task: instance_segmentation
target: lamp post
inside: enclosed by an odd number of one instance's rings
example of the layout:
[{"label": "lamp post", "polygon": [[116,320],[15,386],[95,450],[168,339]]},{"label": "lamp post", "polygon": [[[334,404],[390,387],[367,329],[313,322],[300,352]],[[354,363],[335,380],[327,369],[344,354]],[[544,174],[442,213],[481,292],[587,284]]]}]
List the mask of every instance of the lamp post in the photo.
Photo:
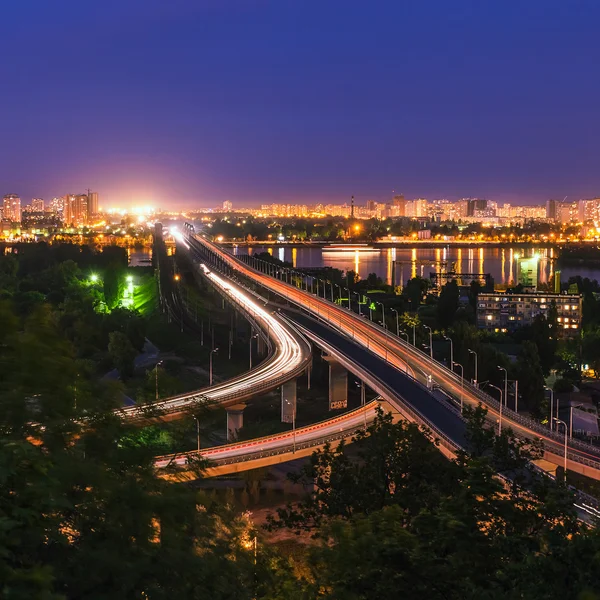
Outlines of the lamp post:
[{"label": "lamp post", "polygon": [[406,332],[402,331],[403,332],[399,332],[399,336],[402,335],[402,336],[406,336],[406,341],[408,346],[409,342],[408,334]]},{"label": "lamp post", "polygon": [[464,370],[463,365],[457,362],[452,362],[453,367],[455,365],[460,367],[461,369],[461,415],[463,411],[464,399]]},{"label": "lamp post", "polygon": [[210,351],[209,358],[209,385],[212,386],[213,382],[213,355],[218,352],[218,348],[215,348]]},{"label": "lamp post", "polygon": [[[566,423],[562,420],[554,417],[554,421],[558,424],[562,424],[564,428],[564,478],[566,482],[567,471],[568,449],[568,428]],[[557,429],[558,432],[558,426]]]},{"label": "lamp post", "polygon": [[430,327],[425,324],[423,324],[423,328],[424,327],[429,331],[430,345],[430,357],[433,361],[433,355],[432,336],[432,331],[431,327]]},{"label": "lamp post", "polygon": [[475,358],[475,374],[474,383],[475,387],[478,387],[478,356],[476,351],[469,349],[468,350],[469,354],[473,354]]},{"label": "lamp post", "polygon": [[575,406],[570,405],[570,418],[569,433],[569,437],[572,438],[573,436],[573,432],[572,434],[573,428],[573,409],[575,408],[579,408],[584,405],[580,404],[579,404]]},{"label": "lamp post", "polygon": [[252,369],[252,343],[253,339],[258,338],[258,333],[257,333],[250,336],[249,345],[249,368]]},{"label": "lamp post", "polygon": [[396,317],[396,326],[397,336],[400,337],[399,320],[399,314],[397,310],[393,308],[390,308],[390,311],[392,311],[395,313]]},{"label": "lamp post", "polygon": [[505,382],[504,387],[504,401],[505,405],[507,405],[508,387],[507,371],[505,367],[497,366],[498,370],[504,371]]},{"label": "lamp post", "polygon": [[413,346],[417,347],[416,346],[416,325],[414,321],[413,322],[412,326],[413,330]]},{"label": "lamp post", "polygon": [[364,297],[367,298],[369,303],[368,307],[369,309],[369,317],[371,321],[373,320],[372,315],[372,303],[370,297],[366,296]]},{"label": "lamp post", "polygon": [[549,422],[550,430],[553,431],[553,426],[554,412],[553,407],[554,409],[554,393],[553,389],[546,386],[544,386],[544,389],[549,391],[550,393],[551,400],[550,409],[550,418]]},{"label": "lamp post", "polygon": [[502,398],[503,393],[501,389],[498,387],[490,383],[488,383],[489,387],[491,387],[497,390],[500,394],[500,401],[499,422],[499,430],[498,434],[500,435],[501,434],[502,422],[502,409],[503,405]]},{"label": "lamp post", "polygon": [[382,316],[383,328],[386,329],[387,329],[387,327],[385,319],[385,309],[384,304],[380,302],[376,302],[376,304],[380,305],[382,309]]},{"label": "lamp post", "polygon": [[155,366],[155,400],[158,401],[159,399],[158,378],[158,367],[163,363],[162,359],[161,361],[157,362]]},{"label": "lamp post", "polygon": [[443,335],[444,339],[450,342],[450,362],[451,368],[455,363],[454,364],[453,354],[453,342],[452,338],[448,337],[449,336]]}]

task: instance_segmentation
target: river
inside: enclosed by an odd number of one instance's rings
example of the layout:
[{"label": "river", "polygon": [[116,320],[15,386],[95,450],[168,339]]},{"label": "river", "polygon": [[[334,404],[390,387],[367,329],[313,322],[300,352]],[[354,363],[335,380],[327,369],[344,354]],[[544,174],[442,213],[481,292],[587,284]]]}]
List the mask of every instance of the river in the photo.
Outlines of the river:
[{"label": "river", "polygon": [[[391,284],[393,260],[396,260],[396,282],[402,285],[410,278],[419,275],[428,278],[430,273],[437,271],[454,270],[458,273],[490,274],[498,285],[509,285],[518,278],[518,257],[531,257],[538,254],[538,283],[549,282],[558,266],[556,260],[559,250],[552,248],[530,248],[488,247],[458,248],[450,246],[439,248],[388,248],[365,251],[325,251],[321,248],[291,247],[281,246],[268,247],[233,247],[234,254],[254,254],[266,251],[279,259],[290,262],[296,267],[331,267],[343,270],[354,270],[362,278],[373,272],[387,282]],[[572,276],[579,275],[600,281],[600,269],[570,265],[561,268],[561,279],[564,283]]]}]

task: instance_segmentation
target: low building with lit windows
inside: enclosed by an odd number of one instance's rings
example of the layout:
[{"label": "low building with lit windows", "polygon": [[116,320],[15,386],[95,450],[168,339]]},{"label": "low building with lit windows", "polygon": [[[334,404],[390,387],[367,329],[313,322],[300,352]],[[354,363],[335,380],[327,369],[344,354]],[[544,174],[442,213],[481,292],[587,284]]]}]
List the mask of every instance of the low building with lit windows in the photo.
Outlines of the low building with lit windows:
[{"label": "low building with lit windows", "polygon": [[581,326],[582,308],[582,296],[573,294],[559,294],[538,292],[532,293],[508,293],[494,292],[492,293],[479,293],[477,303],[477,322],[478,328],[496,332],[511,332],[523,326],[532,324],[536,316],[541,314],[547,318],[554,304],[556,307],[557,335],[561,337],[577,335]]}]

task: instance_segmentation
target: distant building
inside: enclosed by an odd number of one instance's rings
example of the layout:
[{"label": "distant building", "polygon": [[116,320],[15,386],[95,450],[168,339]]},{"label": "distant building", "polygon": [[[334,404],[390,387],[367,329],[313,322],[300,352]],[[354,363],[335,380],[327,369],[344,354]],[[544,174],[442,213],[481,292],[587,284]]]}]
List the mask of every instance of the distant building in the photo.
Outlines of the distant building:
[{"label": "distant building", "polygon": [[99,211],[99,197],[97,192],[88,192],[88,201],[87,205],[88,217],[93,215],[97,215]]},{"label": "distant building", "polygon": [[88,223],[88,196],[85,194],[80,194],[78,195],[68,195],[63,197],[63,214],[65,225],[79,227]]},{"label": "distant building", "polygon": [[519,261],[518,283],[527,288],[537,289],[538,279],[538,257],[531,257],[527,258],[520,258]]},{"label": "distant building", "polygon": [[34,198],[31,202],[31,211],[34,212],[44,212],[45,208],[45,204],[43,199],[39,198]]},{"label": "distant building", "polygon": [[231,201],[227,200],[225,202],[224,200],[222,207],[224,212],[231,212],[233,206]]},{"label": "distant building", "polygon": [[485,211],[488,207],[488,203],[486,199],[473,198],[469,198],[467,201],[467,212],[465,216],[470,217],[477,216],[477,211]]},{"label": "distant building", "polygon": [[491,293],[479,293],[477,303],[477,324],[479,328],[497,332],[511,332],[523,326],[532,324],[537,315],[542,315],[547,318],[552,306],[556,305],[557,317],[557,335],[562,337],[578,334],[581,325],[582,305],[582,296],[573,294],[523,293],[506,293],[495,292]]},{"label": "distant building", "polygon": [[3,199],[3,220],[8,221],[15,223],[20,223],[22,219],[21,218],[21,201],[19,196],[14,194],[6,194]]},{"label": "distant building", "polygon": [[559,201],[552,199],[546,200],[546,217],[547,219],[555,221],[557,217],[557,205]]},{"label": "distant building", "polygon": [[59,198],[55,197],[49,204],[49,209],[52,214],[56,216],[62,221],[64,218],[64,198]]},{"label": "distant building", "polygon": [[406,212],[406,201],[403,194],[393,196],[393,204],[396,208],[397,216],[405,216]]}]

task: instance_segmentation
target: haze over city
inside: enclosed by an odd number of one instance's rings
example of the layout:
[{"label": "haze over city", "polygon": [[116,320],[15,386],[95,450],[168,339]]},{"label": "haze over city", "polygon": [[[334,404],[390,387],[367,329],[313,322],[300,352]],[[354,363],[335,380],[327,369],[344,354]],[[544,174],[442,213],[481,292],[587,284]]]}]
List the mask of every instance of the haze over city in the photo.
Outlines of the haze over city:
[{"label": "haze over city", "polygon": [[597,26],[600,8],[597,2],[459,3],[439,1],[406,3],[312,2],[165,2],[158,0],[101,3],[62,2],[59,11],[53,3],[28,0],[3,6],[3,45],[8,57],[0,65],[3,144],[0,148],[0,192],[18,194],[25,202],[95,189],[106,205],[150,204],[164,209],[215,206],[229,199],[239,206],[284,203],[344,202],[354,195],[358,204],[391,199],[394,190],[410,198],[446,198],[477,197],[516,204],[542,204],[550,198],[577,200],[599,195],[597,138],[600,132]]}]

